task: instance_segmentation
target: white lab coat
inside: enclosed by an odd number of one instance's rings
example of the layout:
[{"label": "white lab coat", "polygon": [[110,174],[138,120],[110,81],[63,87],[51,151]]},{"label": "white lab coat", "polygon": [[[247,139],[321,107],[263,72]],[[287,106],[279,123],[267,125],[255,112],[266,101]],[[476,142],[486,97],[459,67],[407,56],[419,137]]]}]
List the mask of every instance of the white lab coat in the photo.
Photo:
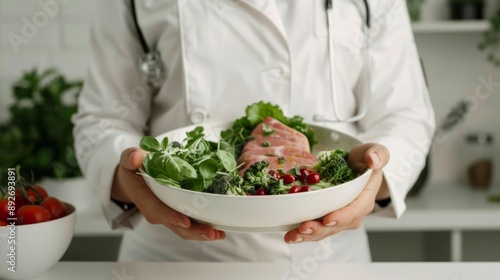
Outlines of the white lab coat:
[{"label": "white lab coat", "polygon": [[[91,32],[91,50],[90,67],[80,99],[78,112],[74,119],[77,157],[89,183],[98,191],[104,213],[113,227],[135,227],[125,234],[120,257],[124,261],[306,261],[313,256],[316,261],[370,261],[370,254],[364,228],[340,233],[320,242],[288,245],[283,242],[283,233],[262,234],[228,233],[226,240],[213,242],[184,241],[163,226],[150,225],[145,219],[115,221],[121,212],[110,200],[111,181],[122,150],[138,145],[140,138],[146,133],[156,135],[188,124],[235,119],[243,115],[246,106],[261,99],[278,104],[287,115],[301,115],[310,123],[314,113],[333,119],[327,46],[327,30],[324,0],[136,0],[139,22],[148,44],[160,51],[166,74],[166,80],[155,97],[142,87],[138,64],[142,51],[133,25],[129,1],[125,0],[98,1],[97,16]],[[366,117],[357,123],[323,124],[351,134],[365,141],[384,144],[391,152],[391,160],[384,170],[392,201],[388,211],[398,218],[405,210],[404,198],[423,166],[434,128],[434,117],[407,14],[405,0],[369,0],[371,11],[371,74],[371,104]],[[366,81],[361,75],[364,66],[362,56],[366,49],[362,30],[366,15],[362,0],[335,0],[334,5],[334,34],[335,76],[341,116],[350,116],[356,112]]]}]

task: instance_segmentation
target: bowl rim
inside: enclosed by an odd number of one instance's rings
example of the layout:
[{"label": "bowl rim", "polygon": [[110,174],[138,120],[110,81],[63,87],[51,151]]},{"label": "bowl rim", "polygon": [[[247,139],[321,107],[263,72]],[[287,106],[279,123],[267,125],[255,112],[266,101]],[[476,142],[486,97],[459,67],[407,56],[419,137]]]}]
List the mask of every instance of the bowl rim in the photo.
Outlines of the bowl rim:
[{"label": "bowl rim", "polygon": [[76,214],[76,207],[70,203],[62,201],[61,201],[65,207],[67,214],[64,216],[59,218],[41,222],[30,224],[15,224],[15,227],[23,227],[34,226],[47,223],[59,221],[63,219],[68,218],[71,216],[77,215]]}]

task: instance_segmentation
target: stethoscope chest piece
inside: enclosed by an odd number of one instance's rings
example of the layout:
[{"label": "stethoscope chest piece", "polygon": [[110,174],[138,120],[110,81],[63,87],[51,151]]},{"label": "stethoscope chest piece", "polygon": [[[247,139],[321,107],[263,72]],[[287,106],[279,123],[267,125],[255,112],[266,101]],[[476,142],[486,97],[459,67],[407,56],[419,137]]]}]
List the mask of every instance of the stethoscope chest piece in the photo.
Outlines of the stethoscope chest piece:
[{"label": "stethoscope chest piece", "polygon": [[161,59],[159,51],[151,51],[140,56],[140,67],[142,82],[144,86],[151,90],[156,90],[160,88],[165,78],[165,73]]}]

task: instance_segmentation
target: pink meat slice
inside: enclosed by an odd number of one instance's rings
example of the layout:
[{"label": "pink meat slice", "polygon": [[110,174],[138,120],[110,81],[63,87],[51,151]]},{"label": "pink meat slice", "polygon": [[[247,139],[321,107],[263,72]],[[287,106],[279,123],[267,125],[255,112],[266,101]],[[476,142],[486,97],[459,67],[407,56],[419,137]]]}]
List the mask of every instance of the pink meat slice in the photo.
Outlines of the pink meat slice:
[{"label": "pink meat slice", "polygon": [[[260,135],[253,135],[253,140],[247,142],[243,149],[243,152],[246,152],[248,150],[258,149],[264,147],[264,143],[268,141],[271,145],[271,141],[274,147],[286,146],[289,147],[296,147],[296,143],[293,141],[286,140],[281,138],[268,136]],[[303,150],[302,148],[298,148],[298,149]]]},{"label": "pink meat slice", "polygon": [[[296,130],[289,127],[285,125],[279,121],[270,117],[267,117],[252,131],[251,135],[258,144],[262,144],[266,141],[268,141],[275,146],[286,144],[282,141],[288,142],[288,144],[293,144],[293,146],[307,151],[310,151],[308,139],[301,133]],[[264,124],[273,129],[275,132],[268,136],[264,135]],[[249,143],[254,142],[250,141]]]},{"label": "pink meat slice", "polygon": [[[252,132],[253,140],[249,141],[243,149],[243,153],[238,159],[238,164],[243,164],[240,175],[243,175],[245,170],[250,166],[256,162],[264,160],[269,161],[269,170],[275,170],[280,169],[285,172],[293,168],[300,166],[310,166],[318,160],[310,153],[310,148],[307,138],[301,133],[268,116]],[[264,133],[264,124],[275,131],[267,137]],[[267,141],[269,146],[265,147]]]},{"label": "pink meat slice", "polygon": [[302,150],[292,146],[275,146],[265,147],[259,146],[261,147],[255,147],[251,149],[244,151],[240,157],[245,158],[250,158],[254,155],[262,155],[270,157],[292,157],[308,159],[315,161],[316,159],[310,152]]}]

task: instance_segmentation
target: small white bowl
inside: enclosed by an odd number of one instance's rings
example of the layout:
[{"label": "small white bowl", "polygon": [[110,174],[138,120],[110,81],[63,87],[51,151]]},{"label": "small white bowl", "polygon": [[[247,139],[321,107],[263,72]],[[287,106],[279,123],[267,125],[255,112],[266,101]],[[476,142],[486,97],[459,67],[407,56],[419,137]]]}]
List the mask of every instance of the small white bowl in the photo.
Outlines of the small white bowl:
[{"label": "small white bowl", "polygon": [[[64,202],[68,215],[58,219],[40,223],[25,225],[15,225],[15,231],[11,231],[9,226],[0,227],[0,279],[30,279],[42,275],[54,266],[60,259],[66,251],[73,237],[76,217],[76,212],[74,206]],[[11,256],[7,255],[11,253],[10,246],[15,246],[15,272],[9,271]],[[8,244],[10,240],[15,240],[15,244]],[[9,239],[9,235],[14,234],[15,238]]]},{"label": "small white bowl", "polygon": [[[277,195],[257,196],[231,196],[197,192],[161,184],[148,176],[143,176],[146,182],[150,188],[160,200],[173,209],[190,217],[199,222],[208,224],[219,230],[246,232],[268,232],[287,231],[297,227],[302,222],[320,218],[351,203],[358,195],[365,186],[371,175],[372,171],[368,170],[357,178],[349,182],[325,189],[301,193]],[[321,126],[309,125],[314,129],[319,143],[313,148],[313,154],[323,150],[344,149],[349,150],[361,142],[353,137]],[[203,124],[207,138],[211,140],[217,140],[221,130],[231,127],[232,122],[217,123]],[[172,141],[182,141],[186,136],[185,132],[195,129],[196,125],[170,131],[157,137],[160,141],[166,136]]]}]

